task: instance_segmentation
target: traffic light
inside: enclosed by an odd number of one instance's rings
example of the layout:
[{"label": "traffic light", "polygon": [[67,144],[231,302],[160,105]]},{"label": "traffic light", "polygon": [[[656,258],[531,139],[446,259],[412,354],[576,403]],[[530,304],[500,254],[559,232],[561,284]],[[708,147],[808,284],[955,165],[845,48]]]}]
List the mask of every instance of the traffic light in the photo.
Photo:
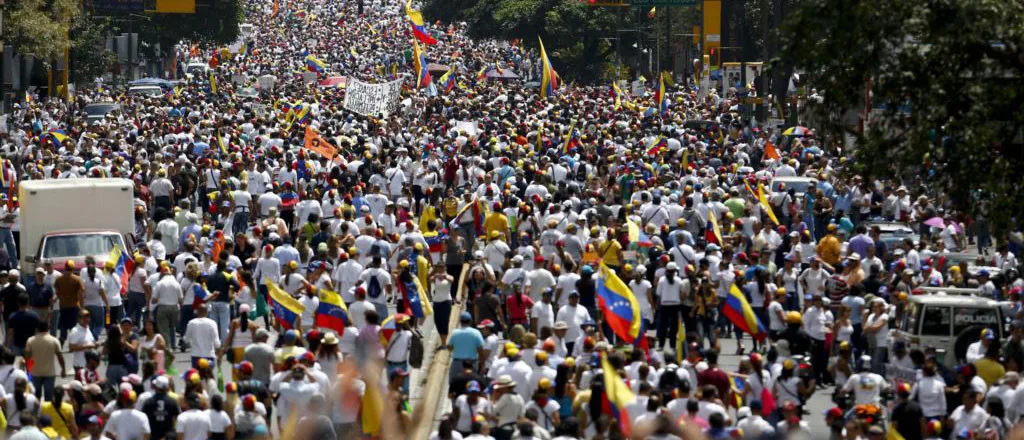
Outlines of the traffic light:
[{"label": "traffic light", "polygon": [[711,47],[709,50],[709,65],[716,68],[720,65],[720,51],[715,47]]},{"label": "traffic light", "polygon": [[596,7],[619,7],[628,6],[628,4],[621,0],[585,0],[587,6]]}]

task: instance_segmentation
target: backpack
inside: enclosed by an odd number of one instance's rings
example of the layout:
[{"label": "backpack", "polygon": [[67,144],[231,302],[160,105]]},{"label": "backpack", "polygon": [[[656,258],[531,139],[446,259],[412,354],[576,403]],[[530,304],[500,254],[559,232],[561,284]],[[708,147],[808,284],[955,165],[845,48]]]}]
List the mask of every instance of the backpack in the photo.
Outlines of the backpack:
[{"label": "backpack", "polygon": [[373,274],[369,279],[366,291],[367,291],[367,298],[377,298],[382,294],[382,289],[379,281],[377,276]]},{"label": "backpack", "polygon": [[425,350],[421,334],[417,330],[413,330],[410,338],[409,355],[409,365],[413,368],[421,368],[424,360]]}]

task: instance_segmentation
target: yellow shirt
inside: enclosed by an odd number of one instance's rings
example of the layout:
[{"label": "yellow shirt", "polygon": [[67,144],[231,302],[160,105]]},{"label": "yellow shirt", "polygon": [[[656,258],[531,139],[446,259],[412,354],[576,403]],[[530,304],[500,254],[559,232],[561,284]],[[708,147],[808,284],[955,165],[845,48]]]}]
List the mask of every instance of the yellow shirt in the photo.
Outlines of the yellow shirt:
[{"label": "yellow shirt", "polygon": [[840,260],[840,244],[837,238],[834,235],[830,234],[822,238],[819,242],[816,251],[819,257],[825,262],[834,266],[839,264]]},{"label": "yellow shirt", "polygon": [[[425,205],[419,222],[419,227],[421,231],[428,231],[429,229],[427,225],[429,221],[437,219],[436,211],[435,207],[429,205]],[[438,230],[440,227],[438,224]]]},{"label": "yellow shirt", "polygon": [[988,357],[977,360],[974,364],[977,370],[977,375],[982,378],[989,387],[993,386],[998,380],[1004,376],[1005,372],[1005,368],[998,362],[987,358]]},{"label": "yellow shirt", "polygon": [[[509,228],[509,222],[506,215],[496,212],[487,216],[484,221],[484,228],[488,238],[491,238],[491,231],[497,231],[502,234],[505,235]],[[509,237],[505,237],[507,240]]]},{"label": "yellow shirt", "polygon": [[43,402],[41,406],[40,414],[49,416],[52,421],[52,427],[61,437],[68,438],[72,438],[69,425],[74,423],[74,417],[73,408],[70,403],[64,402],[60,403],[60,416],[57,411],[52,402]]},{"label": "yellow shirt", "polygon": [[621,264],[618,257],[618,253],[622,248],[621,244],[616,240],[612,239],[613,240],[605,240],[598,248],[598,256],[606,265],[617,266]]}]

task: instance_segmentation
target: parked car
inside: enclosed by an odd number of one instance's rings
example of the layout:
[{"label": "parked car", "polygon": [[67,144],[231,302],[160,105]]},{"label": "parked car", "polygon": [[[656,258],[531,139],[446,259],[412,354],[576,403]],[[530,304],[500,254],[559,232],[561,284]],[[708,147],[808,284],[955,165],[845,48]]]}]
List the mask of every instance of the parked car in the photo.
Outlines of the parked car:
[{"label": "parked car", "polygon": [[108,114],[115,110],[121,109],[119,104],[112,102],[97,102],[95,103],[87,104],[84,109],[86,116],[86,121],[91,124],[104,119]]},{"label": "parked car", "polygon": [[914,295],[909,298],[909,304],[892,335],[905,341],[911,349],[916,348],[934,347],[939,355],[939,361],[950,367],[964,363],[968,346],[979,339],[981,330],[987,328],[996,332],[998,341],[1004,338],[1004,318],[1003,305],[992,299],[971,296],[977,289],[927,288],[928,292],[940,292]]},{"label": "parked car", "polygon": [[790,189],[794,189],[796,197],[801,197],[806,193],[808,189],[813,187],[817,182],[816,178],[797,176],[784,176],[782,177],[775,177],[772,182],[771,187],[772,192],[779,192],[779,184],[784,183],[787,191]]}]

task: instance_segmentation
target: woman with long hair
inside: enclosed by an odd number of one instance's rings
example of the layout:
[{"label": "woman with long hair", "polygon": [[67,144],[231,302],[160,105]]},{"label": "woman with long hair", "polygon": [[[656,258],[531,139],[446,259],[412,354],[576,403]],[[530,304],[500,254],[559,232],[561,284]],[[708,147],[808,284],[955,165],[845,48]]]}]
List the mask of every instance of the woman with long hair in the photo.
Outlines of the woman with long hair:
[{"label": "woman with long hair", "polygon": [[433,307],[434,313],[433,315],[434,323],[439,335],[439,339],[446,342],[450,324],[450,317],[453,299],[452,294],[452,287],[454,283],[454,277],[446,271],[444,265],[436,264],[433,268],[429,278],[432,292]]},{"label": "woman with long hair", "polygon": [[852,339],[854,329],[851,318],[851,311],[850,307],[844,305],[839,307],[839,314],[834,323],[835,339],[833,343],[833,352],[838,352],[839,345],[843,342],[847,342],[853,345],[855,345]]},{"label": "woman with long hair", "polygon": [[[228,361],[233,365],[236,365],[243,360],[245,348],[254,343],[255,339],[255,333],[259,328],[257,323],[249,320],[250,304],[242,304],[239,308],[239,316],[231,321],[228,334],[218,355],[218,362],[226,353]],[[237,367],[232,367],[232,379],[238,381],[238,374]]]},{"label": "woman with long hair", "polygon": [[219,394],[214,394],[210,400],[210,408],[206,410],[210,423],[209,440],[231,440],[234,436],[234,426],[228,414],[225,410],[224,401],[224,397]]},{"label": "woman with long hair", "polygon": [[33,394],[28,391],[28,381],[23,378],[18,378],[15,383],[14,389],[5,399],[3,405],[4,413],[8,422],[8,429],[10,433],[22,427],[20,419],[21,414],[27,414],[36,415],[39,410],[39,404],[37,398]]},{"label": "woman with long hair", "polygon": [[554,386],[551,397],[560,405],[559,415],[564,420],[572,415],[572,404],[576,394],[576,387],[572,380],[573,372],[573,364],[570,362],[564,362],[556,367],[556,374]]},{"label": "woman with long hair", "polygon": [[114,384],[120,383],[122,377],[127,376],[129,373],[126,365],[129,348],[121,329],[120,326],[115,325],[108,328],[106,340],[101,348],[101,354],[105,356],[107,360],[106,377],[107,383]]},{"label": "woman with long hair", "polygon": [[44,402],[41,405],[40,414],[51,417],[53,427],[61,437],[71,439],[79,438],[79,429],[75,421],[73,404],[64,401],[64,397],[67,389],[66,385],[55,388],[52,401]]},{"label": "woman with long hair", "polygon": [[694,296],[694,307],[692,312],[697,322],[698,343],[702,348],[704,345],[704,340],[707,339],[711,348],[717,348],[718,298],[714,288],[707,276],[707,272],[701,272],[696,279],[698,283],[694,289],[696,293]]},{"label": "woman with long hair", "polygon": [[167,350],[167,345],[162,335],[157,332],[155,323],[151,317],[145,320],[141,337],[140,364],[144,364],[149,361],[153,361],[162,368],[167,369],[173,365],[173,360],[174,356],[173,351]]}]

